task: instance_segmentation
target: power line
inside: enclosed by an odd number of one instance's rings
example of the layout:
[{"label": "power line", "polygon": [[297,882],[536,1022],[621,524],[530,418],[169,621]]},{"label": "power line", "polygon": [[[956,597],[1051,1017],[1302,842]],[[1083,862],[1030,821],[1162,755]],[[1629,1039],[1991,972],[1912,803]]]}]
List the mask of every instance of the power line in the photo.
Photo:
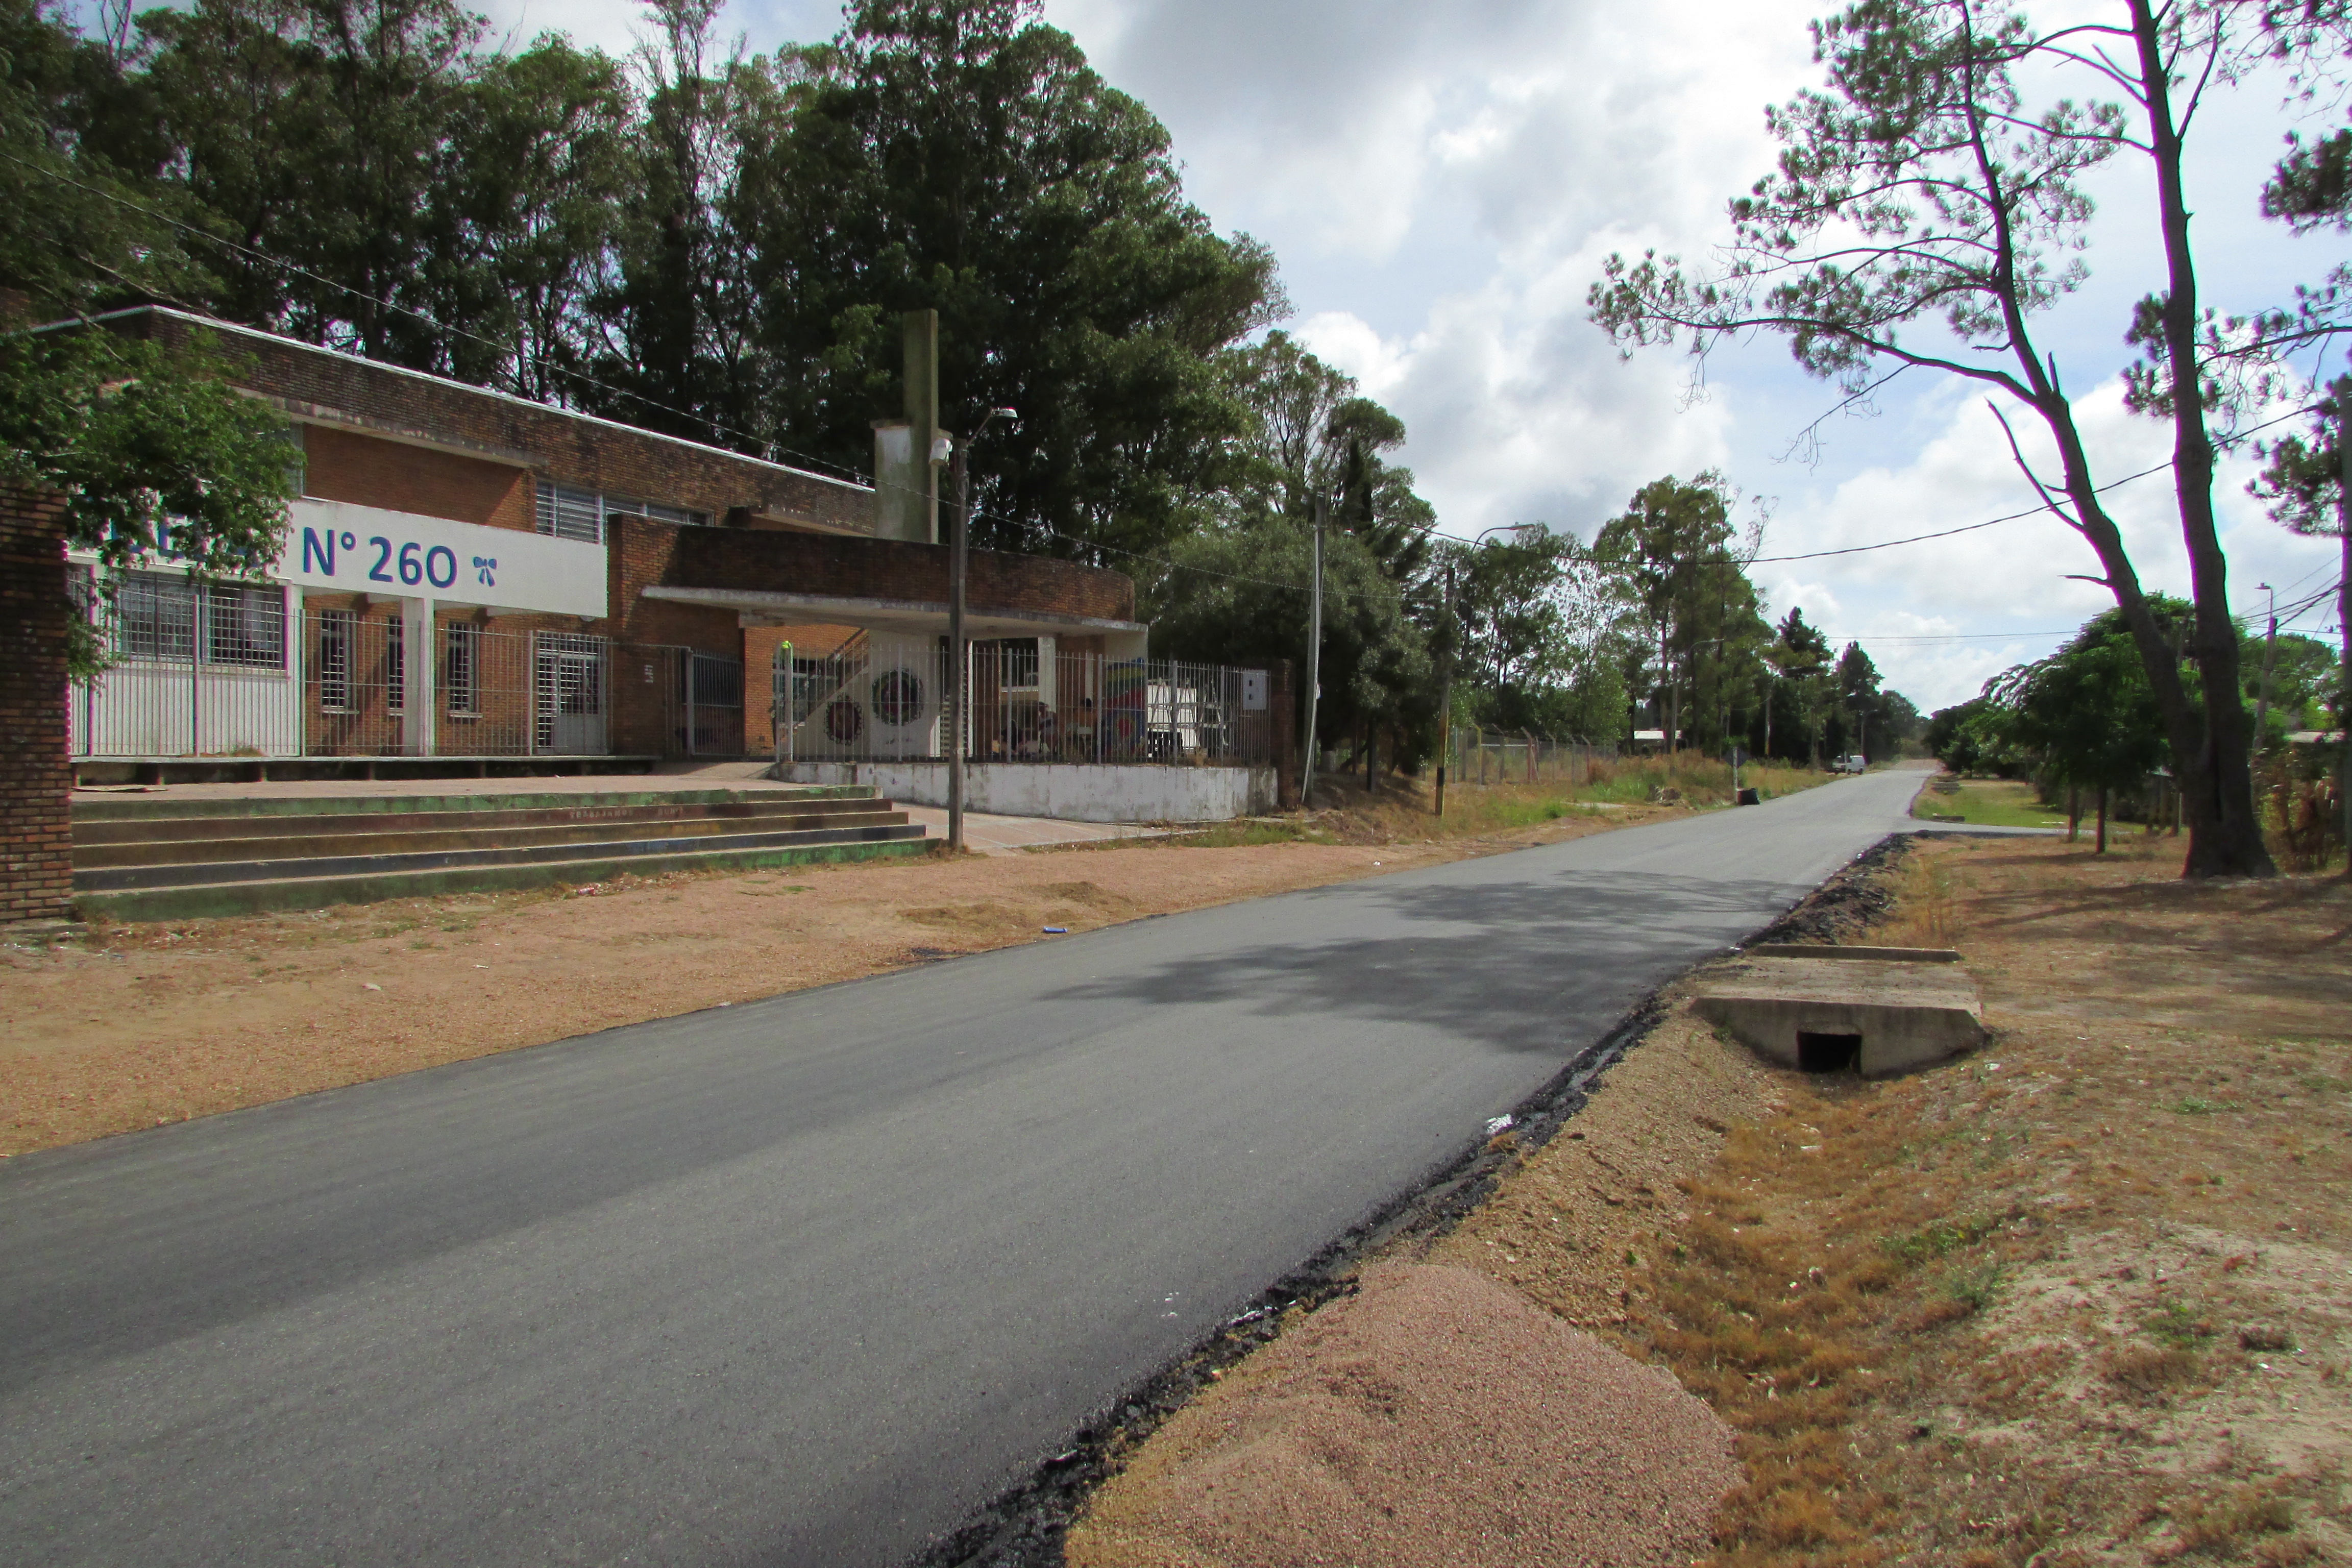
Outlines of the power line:
[{"label": "power line", "polygon": [[[442,321],[421,310],[385,299],[42,165],[2,151],[0,157],[26,170],[115,204],[224,248],[419,321],[437,331],[483,345],[502,355],[519,353],[518,345]],[[586,386],[704,426],[716,435],[731,437],[762,450],[792,457],[849,482],[866,485],[865,477],[842,465],[733,427],[709,414],[680,408],[568,366],[547,367]],[[1115,554],[1176,571],[1291,592],[1308,593],[1308,585],[1222,572],[1114,545],[1039,523],[975,508],[973,515],[1024,531],[1032,529],[1085,549]],[[1979,522],[1870,544],[1747,559],[1727,556],[1722,563],[1744,566],[1846,556],[1956,536],[2059,510],[2055,502]],[[2259,431],[2323,408],[2313,404],[2211,441],[2216,447],[2231,447]],[[2169,460],[2095,488],[2099,495],[2173,467]],[[1435,525],[1404,525],[1434,541],[1460,541],[1458,536],[1441,533]],[[1374,596],[1326,588],[1344,600]],[[871,486],[878,493],[885,484],[877,474]],[[929,495],[893,484],[894,489]]]}]

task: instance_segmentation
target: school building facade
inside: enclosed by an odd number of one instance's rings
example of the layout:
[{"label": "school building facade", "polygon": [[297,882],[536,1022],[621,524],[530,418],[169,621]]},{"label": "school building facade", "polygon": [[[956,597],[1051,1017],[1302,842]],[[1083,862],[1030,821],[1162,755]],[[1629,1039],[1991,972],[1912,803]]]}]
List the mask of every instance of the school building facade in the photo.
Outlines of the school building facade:
[{"label": "school building facade", "polygon": [[[533,768],[784,753],[813,764],[943,755],[941,657],[950,588],[948,547],[929,538],[892,537],[874,488],[153,306],[104,317],[108,330],[175,343],[209,331],[237,362],[236,384],[284,412],[299,439],[302,483],[280,554],[258,582],[198,583],[163,556],[114,583],[106,630],[114,665],[68,700],[68,750],[86,777],[173,759],[246,761],[409,758]],[[977,670],[995,678],[974,694],[975,755],[1055,761],[1107,761],[1110,725],[1088,722],[1140,679],[1149,641],[1125,574],[1047,558],[976,550],[970,554],[967,625]],[[75,591],[96,607],[94,560],[68,557]],[[1127,735],[1141,761],[1145,724]],[[882,424],[877,449],[903,431]]]}]

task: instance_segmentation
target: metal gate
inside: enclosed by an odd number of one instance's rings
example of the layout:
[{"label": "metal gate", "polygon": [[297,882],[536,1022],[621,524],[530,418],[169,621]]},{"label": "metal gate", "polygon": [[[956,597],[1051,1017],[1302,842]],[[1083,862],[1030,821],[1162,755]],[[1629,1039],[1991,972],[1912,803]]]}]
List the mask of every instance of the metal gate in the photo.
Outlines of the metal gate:
[{"label": "metal gate", "polygon": [[607,643],[601,637],[541,632],[535,635],[535,722],[534,751],[541,754],[567,755],[602,754],[606,749],[607,681]]},{"label": "metal gate", "polygon": [[744,753],[742,662],[690,651],[681,666],[685,751],[687,755],[740,757]]}]

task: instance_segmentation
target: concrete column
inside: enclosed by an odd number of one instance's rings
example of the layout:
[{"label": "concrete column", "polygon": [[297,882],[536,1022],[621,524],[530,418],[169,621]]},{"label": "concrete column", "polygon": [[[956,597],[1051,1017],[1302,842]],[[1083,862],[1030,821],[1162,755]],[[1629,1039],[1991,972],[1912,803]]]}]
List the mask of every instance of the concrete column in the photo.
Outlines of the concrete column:
[{"label": "concrete column", "polygon": [[400,600],[404,657],[404,751],[412,755],[430,756],[436,753],[436,670],[439,649],[436,643],[434,603],[429,597]]},{"label": "concrete column", "polygon": [[930,309],[906,312],[902,317],[904,364],[905,418],[909,430],[909,448],[916,468],[915,479],[922,489],[919,515],[909,520],[919,531],[913,536],[931,544],[940,542],[938,512],[939,472],[929,457],[939,435],[938,355],[938,312]]},{"label": "concrete column", "polygon": [[299,585],[288,585],[284,591],[286,668],[289,690],[288,704],[291,728],[289,752],[297,758],[307,754],[309,702],[307,698],[305,658],[307,645],[304,614],[304,590]]}]

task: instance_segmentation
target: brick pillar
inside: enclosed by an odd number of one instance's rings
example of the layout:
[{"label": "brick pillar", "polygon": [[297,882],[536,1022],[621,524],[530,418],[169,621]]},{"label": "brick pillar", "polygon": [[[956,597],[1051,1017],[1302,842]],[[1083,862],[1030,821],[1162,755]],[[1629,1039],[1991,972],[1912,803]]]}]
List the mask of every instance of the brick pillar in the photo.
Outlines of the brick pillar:
[{"label": "brick pillar", "polygon": [[72,862],[66,648],[70,613],[64,553],[63,502],[57,498],[0,486],[0,921],[62,918],[71,914]]},{"label": "brick pillar", "polygon": [[1301,762],[1294,664],[1288,659],[1275,660],[1269,674],[1269,720],[1273,731],[1278,810],[1296,810],[1300,804]]}]

